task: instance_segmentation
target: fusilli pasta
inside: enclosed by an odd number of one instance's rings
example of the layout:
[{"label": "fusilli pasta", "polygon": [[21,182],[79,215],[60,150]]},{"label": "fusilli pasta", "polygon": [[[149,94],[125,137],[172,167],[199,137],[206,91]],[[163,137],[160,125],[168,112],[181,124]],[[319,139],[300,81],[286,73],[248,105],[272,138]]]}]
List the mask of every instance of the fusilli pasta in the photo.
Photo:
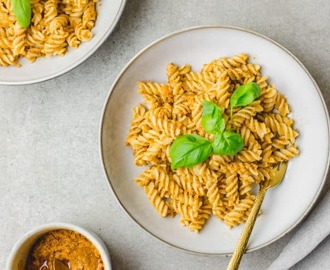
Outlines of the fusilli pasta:
[{"label": "fusilli pasta", "polygon": [[[125,143],[133,149],[134,161],[137,166],[150,166],[136,178],[135,182],[145,190],[149,199],[162,217],[181,215],[180,223],[192,231],[199,232],[212,214],[230,227],[236,226],[245,221],[254,203],[253,185],[262,183],[272,177],[272,166],[280,162],[287,161],[298,154],[299,150],[295,144],[298,133],[293,127],[293,120],[289,118],[290,108],[285,97],[267,82],[267,78],[261,75],[261,69],[259,65],[248,63],[248,55],[242,54],[227,58],[217,59],[205,65],[200,72],[193,72],[188,64],[180,67],[170,63],[166,69],[168,80],[167,84],[152,82],[139,82],[139,93],[143,96],[146,106],[139,104],[133,111],[133,118],[127,139]],[[235,108],[233,112],[232,121],[227,121],[227,127],[241,135],[245,145],[241,152],[233,156],[212,155],[205,161],[190,168],[179,168],[172,171],[169,150],[172,143],[175,139],[184,134],[196,134],[213,140],[214,136],[205,133],[201,124],[202,112],[202,100],[209,100],[221,107],[226,120],[230,119],[229,99],[234,90],[241,85],[249,82],[255,82],[259,84],[261,91],[260,97],[248,106]]]},{"label": "fusilli pasta", "polygon": [[81,42],[88,41],[93,37],[92,30],[94,27],[97,15],[96,8],[96,3],[99,0],[30,0],[32,13],[30,26],[26,28],[21,28],[17,21],[12,9],[11,0],[0,0],[0,66],[8,66],[12,65],[21,66],[18,62],[21,57],[25,57],[32,63],[39,57],[45,56],[64,55],[68,49],[68,47],[77,48]]}]

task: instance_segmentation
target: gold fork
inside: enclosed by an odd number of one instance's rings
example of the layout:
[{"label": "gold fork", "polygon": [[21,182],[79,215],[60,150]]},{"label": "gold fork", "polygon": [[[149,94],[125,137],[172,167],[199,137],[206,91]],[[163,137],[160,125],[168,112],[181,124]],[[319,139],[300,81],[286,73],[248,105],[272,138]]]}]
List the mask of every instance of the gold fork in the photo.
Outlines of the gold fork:
[{"label": "gold fork", "polygon": [[245,225],[239,239],[228,266],[227,270],[234,270],[238,269],[241,259],[245,251],[251,234],[263,200],[268,189],[278,186],[282,181],[284,177],[287,167],[287,163],[280,163],[277,167],[273,168],[274,175],[267,184],[261,186],[259,191],[256,197],[254,204],[248,217]]}]

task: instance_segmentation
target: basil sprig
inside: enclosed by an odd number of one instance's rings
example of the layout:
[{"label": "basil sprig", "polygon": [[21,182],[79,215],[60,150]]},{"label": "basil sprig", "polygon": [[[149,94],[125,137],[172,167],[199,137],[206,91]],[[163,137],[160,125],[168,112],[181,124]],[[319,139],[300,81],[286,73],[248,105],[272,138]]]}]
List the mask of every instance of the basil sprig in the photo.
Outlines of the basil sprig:
[{"label": "basil sprig", "polygon": [[222,132],[225,128],[225,120],[222,115],[222,111],[220,107],[210,101],[204,100],[202,103],[203,105],[202,124],[204,129],[207,133],[212,134],[219,132]]},{"label": "basil sprig", "polygon": [[231,118],[232,116],[232,112],[234,107],[240,107],[248,105],[251,103],[260,96],[261,91],[260,87],[257,83],[253,82],[249,82],[249,83],[239,86],[233,93],[230,98],[230,102]]},{"label": "basil sprig", "polygon": [[[223,155],[235,155],[244,148],[244,142],[240,134],[234,132],[229,130],[225,130],[226,123],[222,113],[222,109],[212,102],[207,100],[203,101],[202,125],[205,131],[210,134],[216,134],[212,143],[210,141],[200,136],[191,134],[184,135],[176,139],[170,147],[170,155],[172,162],[172,170],[181,167],[191,167],[206,160],[212,153]],[[237,88],[231,96],[230,99],[230,113],[232,118],[233,107],[247,106],[260,96],[261,89],[257,83],[251,82]]]},{"label": "basil sprig", "polygon": [[215,154],[223,155],[227,155],[231,156],[234,155],[240,151],[241,151],[244,146],[244,142],[240,134],[231,131],[225,130],[222,134],[218,133],[215,135],[214,140],[212,143],[213,150]]},{"label": "basil sprig", "polygon": [[204,161],[209,157],[212,152],[212,145],[210,141],[198,135],[192,134],[188,134],[181,136],[174,141],[170,148],[170,155],[172,162],[171,168],[174,169],[181,167],[186,167],[188,168],[193,166]]},{"label": "basil sprig", "polygon": [[31,15],[31,9],[30,0],[11,0],[12,2],[12,8],[18,22],[21,27],[25,28],[29,26],[30,25]]},{"label": "basil sprig", "polygon": [[222,114],[221,108],[209,101],[203,101],[202,125],[205,131],[210,134],[215,134],[214,142],[211,142],[205,138],[194,134],[189,134],[178,137],[173,143],[170,148],[170,155],[172,162],[171,168],[174,169],[181,167],[191,167],[206,160],[212,153],[224,155],[234,155],[240,151],[245,146],[242,137],[238,134],[231,131],[225,130],[225,120]]}]

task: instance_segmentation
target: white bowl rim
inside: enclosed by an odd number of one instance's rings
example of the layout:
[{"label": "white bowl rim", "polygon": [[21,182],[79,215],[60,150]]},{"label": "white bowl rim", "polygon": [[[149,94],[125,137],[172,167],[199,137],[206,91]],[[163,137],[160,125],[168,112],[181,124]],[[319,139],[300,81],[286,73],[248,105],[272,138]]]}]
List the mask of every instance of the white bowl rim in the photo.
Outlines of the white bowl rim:
[{"label": "white bowl rim", "polygon": [[50,80],[51,79],[58,77],[72,70],[81,64],[85,61],[93,54],[97,51],[100,46],[101,46],[114,30],[123,12],[127,0],[119,0],[121,1],[120,6],[114,19],[111,25],[105,33],[99,40],[94,47],[93,47],[84,55],[76,61],[71,64],[71,65],[60,70],[55,73],[51,74],[47,76],[34,79],[17,82],[2,80],[0,80],[0,85],[24,85],[33,84]]},{"label": "white bowl rim", "polygon": [[[323,108],[326,114],[328,134],[330,131],[330,124],[329,113],[324,99],[320,89],[313,77],[299,59],[285,47],[276,41],[264,35],[252,30],[236,26],[222,25],[199,25],[178,30],[163,36],[146,46],[140,51],[126,64],[117,77],[112,85],[106,98],[102,112],[102,117],[101,117],[99,134],[100,144],[100,155],[103,168],[109,187],[117,202],[127,215],[141,228],[150,235],[157,239],[161,242],[171,247],[194,255],[211,256],[227,256],[233,253],[207,253],[194,251],[176,246],[162,239],[147,229],[142,225],[132,216],[121,202],[112,186],[110,179],[105,166],[102,142],[103,127],[105,112],[113,91],[119,81],[125,72],[143,53],[164,40],[185,32],[208,28],[229,29],[245,32],[262,38],[274,44],[285,52],[296,61],[310,79],[316,89],[323,106]],[[267,246],[280,239],[291,231],[310,213],[318,199],[326,181],[326,177],[329,169],[330,161],[330,144],[326,152],[328,152],[327,157],[326,168],[324,172],[323,178],[318,190],[313,200],[310,205],[297,221],[293,224],[285,231],[273,239],[261,245],[246,250],[246,253],[252,252]]]},{"label": "white bowl rim", "polygon": [[45,233],[55,230],[64,229],[74,231],[79,233],[88,239],[96,248],[100,254],[104,265],[105,270],[112,270],[111,264],[111,260],[109,252],[103,240],[98,236],[96,234],[85,228],[71,223],[59,222],[53,222],[51,223],[44,224],[34,228],[25,233],[22,237],[18,239],[14,245],[9,255],[6,266],[6,270],[13,270],[12,266],[14,258],[20,246],[32,236],[40,232],[45,230]]}]

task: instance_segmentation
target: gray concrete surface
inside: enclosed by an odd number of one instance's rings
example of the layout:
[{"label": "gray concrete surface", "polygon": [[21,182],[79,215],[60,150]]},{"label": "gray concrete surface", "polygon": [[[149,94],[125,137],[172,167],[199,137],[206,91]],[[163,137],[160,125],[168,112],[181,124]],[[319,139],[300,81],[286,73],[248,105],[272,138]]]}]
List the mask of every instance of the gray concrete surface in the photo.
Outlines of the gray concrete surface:
[{"label": "gray concrete surface", "polygon": [[[307,0],[274,1],[202,0],[181,1],[169,0],[129,0],[117,28],[97,52],[81,65],[63,76],[46,82],[25,86],[0,86],[0,269],[4,269],[9,252],[18,238],[28,230],[41,224],[53,221],[71,222],[88,228],[96,232],[106,243],[111,253],[114,269],[190,269],[225,269],[229,259],[225,257],[205,257],[188,254],[171,248],[153,238],[134,224],[120,208],[109,189],[101,165],[99,151],[99,124],[103,105],[109,89],[116,76],[129,60],[146,45],[158,38],[173,31],[196,25],[232,25],[251,29],[273,38],[294,53],[306,66],[319,85],[329,108],[330,102],[330,2],[326,0],[311,1]],[[240,269],[266,269],[278,255],[293,235],[293,231],[276,242],[262,249],[246,255],[243,259]],[[328,238],[320,246],[293,269],[326,269],[330,264],[330,239]],[[329,180],[324,190],[329,189]],[[296,247],[298,251],[305,247]]]}]

